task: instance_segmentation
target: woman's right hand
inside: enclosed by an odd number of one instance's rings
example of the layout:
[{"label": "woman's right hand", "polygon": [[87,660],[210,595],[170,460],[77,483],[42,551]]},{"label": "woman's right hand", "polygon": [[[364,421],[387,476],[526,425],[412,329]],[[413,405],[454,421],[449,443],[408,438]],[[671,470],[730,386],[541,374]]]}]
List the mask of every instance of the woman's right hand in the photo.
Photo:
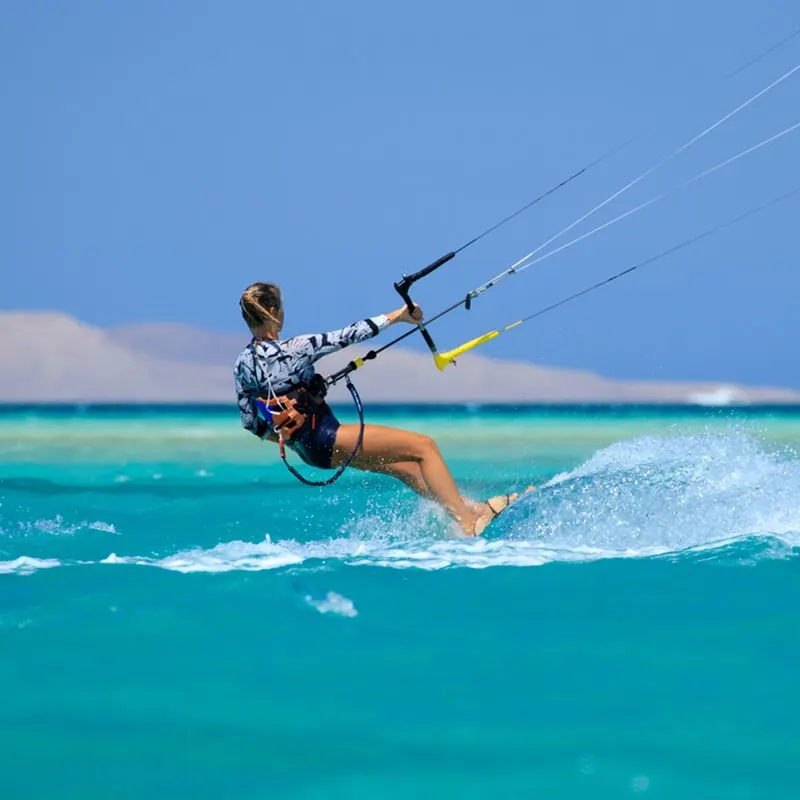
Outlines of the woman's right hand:
[{"label": "woman's right hand", "polygon": [[420,307],[414,304],[414,311],[412,316],[412,314],[405,305],[399,309],[389,314],[388,316],[393,323],[398,321],[413,324],[417,324],[423,320],[423,313]]}]

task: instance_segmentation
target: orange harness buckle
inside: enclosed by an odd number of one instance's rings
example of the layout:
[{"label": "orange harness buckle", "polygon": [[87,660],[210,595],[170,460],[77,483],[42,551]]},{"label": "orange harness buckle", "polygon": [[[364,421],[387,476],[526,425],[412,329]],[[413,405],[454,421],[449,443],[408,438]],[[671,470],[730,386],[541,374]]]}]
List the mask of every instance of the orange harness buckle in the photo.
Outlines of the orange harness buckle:
[{"label": "orange harness buckle", "polygon": [[270,405],[268,400],[264,398],[258,398],[259,402],[269,409],[272,419],[272,426],[282,439],[290,440],[303,426],[307,419],[307,415],[298,409],[296,400],[285,395],[275,398],[276,405]]}]

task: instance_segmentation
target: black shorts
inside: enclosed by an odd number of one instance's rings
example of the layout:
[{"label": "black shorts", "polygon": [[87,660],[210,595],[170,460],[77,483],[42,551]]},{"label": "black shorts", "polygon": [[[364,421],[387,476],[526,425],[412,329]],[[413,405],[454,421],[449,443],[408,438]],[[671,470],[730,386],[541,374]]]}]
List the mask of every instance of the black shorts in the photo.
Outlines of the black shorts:
[{"label": "black shorts", "polygon": [[317,410],[315,414],[310,415],[302,429],[286,442],[286,446],[298,454],[305,463],[323,469],[330,469],[332,456],[337,432],[340,424],[327,404],[323,403]]}]

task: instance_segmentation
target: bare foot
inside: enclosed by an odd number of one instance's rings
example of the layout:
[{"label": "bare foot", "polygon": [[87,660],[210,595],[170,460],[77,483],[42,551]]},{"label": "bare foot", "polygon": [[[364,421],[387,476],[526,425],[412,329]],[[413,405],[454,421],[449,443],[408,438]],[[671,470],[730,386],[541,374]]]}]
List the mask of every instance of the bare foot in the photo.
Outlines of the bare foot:
[{"label": "bare foot", "polygon": [[[487,510],[479,516],[470,535],[477,536],[482,534],[491,521],[520,497],[519,492],[506,495],[500,495],[489,498],[484,505]],[[535,490],[536,486],[530,485],[524,490],[523,495]]]},{"label": "bare foot", "polygon": [[[480,515],[484,515],[490,511],[486,501],[482,502],[476,501],[463,495],[460,495],[462,502],[473,511]],[[505,494],[492,498],[498,502],[502,501],[505,502]],[[523,492],[524,494],[537,488],[533,485],[529,485]],[[514,493],[512,498],[516,499],[519,496],[518,493]]]},{"label": "bare foot", "polygon": [[462,502],[469,508],[477,513],[485,513],[486,509],[486,504],[479,502],[473,500],[462,495],[461,498]]}]

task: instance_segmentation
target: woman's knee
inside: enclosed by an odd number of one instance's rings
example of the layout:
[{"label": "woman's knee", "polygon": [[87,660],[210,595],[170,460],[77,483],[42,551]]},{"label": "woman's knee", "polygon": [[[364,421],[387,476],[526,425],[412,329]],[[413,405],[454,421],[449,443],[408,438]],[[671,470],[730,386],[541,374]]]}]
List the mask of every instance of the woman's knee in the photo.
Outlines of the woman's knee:
[{"label": "woman's knee", "polygon": [[422,459],[439,456],[439,449],[435,441],[430,437],[419,433],[415,438],[415,454],[418,458]]}]

